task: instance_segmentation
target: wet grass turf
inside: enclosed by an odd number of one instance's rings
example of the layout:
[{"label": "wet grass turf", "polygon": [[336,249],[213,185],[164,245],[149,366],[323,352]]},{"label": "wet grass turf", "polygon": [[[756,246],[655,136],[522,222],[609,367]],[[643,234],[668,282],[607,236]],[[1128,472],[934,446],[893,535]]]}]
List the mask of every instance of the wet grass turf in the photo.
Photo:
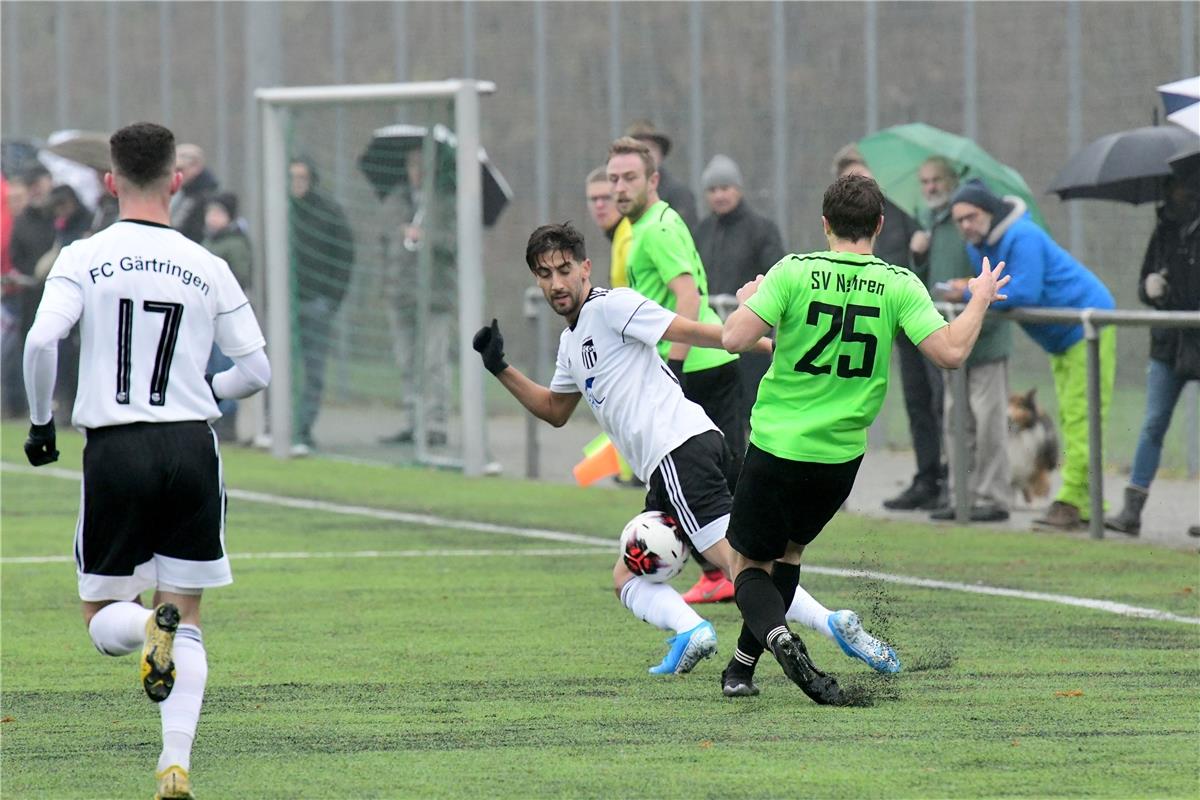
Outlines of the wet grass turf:
[{"label": "wet grass turf", "polygon": [[[211,675],[192,767],[199,797],[793,797],[1192,797],[1200,780],[1200,626],[1134,619],[1052,604],[809,574],[804,585],[828,606],[857,608],[872,630],[887,632],[906,665],[899,677],[877,676],[822,637],[801,630],[817,664],[870,700],[869,708],[815,707],[769,662],[759,668],[760,697],[728,701],[719,694],[718,675],[736,640],[739,616],[732,605],[702,607],[720,632],[722,655],[683,678],[654,678],[644,670],[661,658],[665,635],[630,617],[610,592],[611,556],[584,552],[532,556],[534,549],[589,550],[584,546],[282,508],[233,500],[227,540],[231,552],[486,549],[513,550],[512,556],[469,556],[234,560],[236,583],[205,598],[204,623]],[[11,798],[149,797],[159,744],[158,711],[139,693],[134,660],[97,655],[79,621],[71,564],[3,564],[0,584],[1,792]],[[1196,555],[1122,543],[896,524],[841,516],[810,550],[811,562],[1113,600],[1198,615]],[[637,494],[493,480],[472,483],[446,473],[367,467],[313,460],[285,465],[253,452],[226,450],[227,480],[236,488],[611,537],[641,505]],[[1,552],[5,557],[69,554],[79,490],[75,482],[4,472]],[[19,431],[4,427],[3,461],[19,464]],[[79,439],[64,434],[62,468],[79,469]]]}]

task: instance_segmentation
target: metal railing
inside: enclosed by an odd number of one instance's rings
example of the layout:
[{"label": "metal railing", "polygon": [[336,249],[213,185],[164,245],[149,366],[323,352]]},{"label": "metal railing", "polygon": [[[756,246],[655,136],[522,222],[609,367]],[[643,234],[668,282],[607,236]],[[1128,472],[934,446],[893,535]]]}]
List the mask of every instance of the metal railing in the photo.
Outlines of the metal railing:
[{"label": "metal railing", "polygon": [[[1002,311],[991,311],[987,313],[1019,322],[1082,324],[1087,345],[1087,389],[1089,440],[1088,482],[1090,519],[1089,531],[1092,538],[1103,539],[1103,507],[1104,503],[1099,331],[1105,326],[1193,328],[1200,328],[1200,312],[1182,311],[1116,310],[1061,308],[1018,308]],[[960,369],[950,371],[949,380],[954,403],[953,438],[955,473],[953,477],[955,516],[957,523],[969,522],[970,506],[966,433],[967,393],[965,372]],[[723,319],[739,304],[732,295],[717,295],[709,298],[714,308]],[[938,309],[952,320],[965,306],[960,304],[938,303]]]},{"label": "metal railing", "polygon": [[[1078,323],[1083,325],[1087,351],[1087,391],[1089,443],[1088,479],[1090,520],[1089,531],[1092,538],[1103,539],[1103,440],[1101,408],[1100,354],[1099,331],[1106,326],[1176,328],[1200,328],[1200,312],[1182,311],[1116,310],[1061,308],[1019,308],[988,313],[1019,322],[1054,323]],[[970,508],[966,433],[967,393],[965,370],[949,371],[950,390],[954,399],[953,441],[955,472],[953,477],[955,520],[960,523],[969,522]],[[529,425],[526,438],[527,478],[539,477],[539,445],[535,428]],[[535,329],[543,298],[537,287],[529,287],[524,296],[524,315]],[[723,320],[739,305],[733,295],[723,294],[708,297],[710,304]],[[937,303],[937,308],[951,320],[966,306],[961,304]],[[543,342],[544,337],[539,337],[539,364],[548,357],[549,349]]]},{"label": "metal railing", "polygon": [[[1092,538],[1101,540],[1104,535],[1104,493],[1102,409],[1100,363],[1100,331],[1104,326],[1175,328],[1200,328],[1200,312],[1179,311],[1116,310],[1061,308],[1018,308],[988,313],[1019,322],[1082,324],[1087,350],[1088,455],[1089,531]],[[954,440],[952,444],[955,454],[954,499],[956,522],[965,522],[969,519],[970,501],[967,473],[966,438],[967,389],[965,372],[961,369],[951,372],[951,390],[954,401]],[[960,304],[939,303],[938,308],[952,320],[964,307]]]}]

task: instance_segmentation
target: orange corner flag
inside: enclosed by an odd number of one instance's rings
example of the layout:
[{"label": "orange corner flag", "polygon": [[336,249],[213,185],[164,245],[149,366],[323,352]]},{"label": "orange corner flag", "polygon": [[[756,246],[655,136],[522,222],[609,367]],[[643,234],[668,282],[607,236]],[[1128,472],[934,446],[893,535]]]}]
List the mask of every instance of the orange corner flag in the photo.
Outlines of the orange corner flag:
[{"label": "orange corner flag", "polygon": [[613,444],[609,442],[591,455],[587,456],[573,468],[573,474],[579,486],[588,486],[604,478],[618,474],[620,467],[618,452]]}]

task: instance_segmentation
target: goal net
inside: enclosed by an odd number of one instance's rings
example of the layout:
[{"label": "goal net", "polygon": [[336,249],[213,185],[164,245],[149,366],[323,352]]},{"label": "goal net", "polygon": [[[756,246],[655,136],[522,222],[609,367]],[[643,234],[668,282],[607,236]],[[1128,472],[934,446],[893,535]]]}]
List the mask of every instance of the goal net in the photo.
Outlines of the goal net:
[{"label": "goal net", "polygon": [[268,349],[274,370],[263,424],[276,456],[299,455],[311,450],[381,461],[460,467],[469,474],[480,474],[488,467],[482,379],[470,349],[471,335],[482,322],[483,282],[479,241],[486,214],[496,215],[509,191],[479,146],[479,95],[494,90],[491,84],[469,80],[389,85],[260,89],[264,276]]}]

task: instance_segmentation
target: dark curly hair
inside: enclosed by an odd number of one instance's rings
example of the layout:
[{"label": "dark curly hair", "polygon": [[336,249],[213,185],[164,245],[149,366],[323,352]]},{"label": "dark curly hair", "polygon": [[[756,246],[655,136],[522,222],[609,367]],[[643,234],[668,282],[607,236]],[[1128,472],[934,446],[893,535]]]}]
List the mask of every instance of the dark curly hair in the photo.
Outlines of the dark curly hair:
[{"label": "dark curly hair", "polygon": [[854,241],[869,239],[875,234],[876,228],[883,213],[883,194],[874,179],[858,175],[846,175],[838,179],[828,187],[823,197],[822,212],[835,236],[843,240]]},{"label": "dark curly hair", "polygon": [[568,222],[558,224],[547,224],[536,229],[531,235],[528,241],[525,258],[530,271],[535,271],[539,256],[556,252],[569,252],[573,261],[580,263],[586,259],[585,243],[582,234]]},{"label": "dark curly hair", "polygon": [[119,129],[110,137],[110,153],[114,171],[127,180],[140,187],[145,187],[161,179],[172,175],[175,167],[175,137],[169,129],[155,123],[138,122]]}]

